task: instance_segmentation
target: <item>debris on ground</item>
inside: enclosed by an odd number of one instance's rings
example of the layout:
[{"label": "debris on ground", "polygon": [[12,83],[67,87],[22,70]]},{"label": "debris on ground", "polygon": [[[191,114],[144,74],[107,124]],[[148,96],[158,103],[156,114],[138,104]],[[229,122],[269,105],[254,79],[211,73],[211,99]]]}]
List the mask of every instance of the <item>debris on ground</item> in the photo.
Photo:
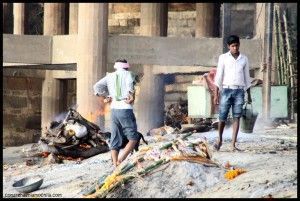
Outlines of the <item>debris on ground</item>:
[{"label": "debris on ground", "polygon": [[[223,167],[208,167],[203,163],[193,163],[186,161],[173,161],[160,165],[148,173],[132,179],[113,190],[105,198],[228,198],[260,198],[265,196],[271,194],[273,198],[282,198],[286,197],[297,198],[297,129],[275,129],[271,131],[261,130],[254,129],[254,133],[250,134],[242,133],[238,135],[237,145],[243,152],[231,152],[232,129],[225,127],[223,136],[224,142],[220,151],[212,153],[212,160],[220,162]],[[110,152],[96,155],[82,161],[70,160],[63,160],[64,164],[54,164],[43,166],[36,165],[28,166],[25,163],[27,158],[21,157],[22,149],[28,149],[32,144],[29,144],[18,147],[7,147],[3,151],[3,195],[18,194],[11,186],[15,181],[28,176],[39,174],[45,177],[45,181],[41,187],[36,193],[45,195],[51,193],[61,194],[61,198],[76,198],[83,197],[81,192],[86,186],[99,185],[114,171]],[[218,132],[213,130],[205,133],[194,133],[187,138],[184,142],[192,142],[197,139],[206,137],[210,148],[218,137]],[[141,152],[146,152],[151,150],[157,146],[161,147],[173,140],[186,134],[170,134],[162,136],[167,139],[159,143],[149,143],[149,145],[142,145],[139,150]],[[223,175],[232,167],[245,168],[248,172],[240,175],[229,182]],[[139,162],[131,169],[126,173],[130,173],[137,169],[141,170],[148,166],[147,161]],[[132,154],[124,161],[124,165],[132,161]],[[36,162],[45,160],[45,158],[35,157]],[[269,154],[273,149],[278,154]],[[152,137],[147,135],[147,140],[151,141]],[[284,144],[280,144],[280,140],[284,140]],[[289,150],[282,150],[285,146]],[[228,161],[228,168],[224,167]],[[149,165],[156,161],[151,160]],[[96,192],[94,188],[89,189]]]},{"label": "debris on ground", "polygon": [[109,175],[104,179],[100,179],[94,185],[83,193],[83,197],[93,198],[97,197],[104,198],[111,192],[121,185],[135,178],[139,178],[144,176],[161,166],[170,162],[171,161],[186,161],[203,164],[207,166],[220,167],[220,165],[216,162],[211,160],[212,156],[207,144],[206,139],[201,138],[194,140],[187,140],[188,137],[194,133],[188,133],[184,135],[166,143],[162,144],[157,143],[151,146],[145,146],[138,151],[129,157],[118,166],[113,173]]}]

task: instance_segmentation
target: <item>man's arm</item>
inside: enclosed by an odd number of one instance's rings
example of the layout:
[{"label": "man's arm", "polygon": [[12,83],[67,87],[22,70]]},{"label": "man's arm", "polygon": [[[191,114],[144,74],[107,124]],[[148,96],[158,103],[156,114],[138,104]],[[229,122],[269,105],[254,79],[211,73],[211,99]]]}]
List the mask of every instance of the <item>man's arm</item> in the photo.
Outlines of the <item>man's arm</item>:
[{"label": "man's arm", "polygon": [[125,83],[126,83],[126,88],[128,91],[128,95],[126,100],[124,101],[128,104],[132,104],[134,102],[135,98],[134,82],[134,76],[131,71],[130,74],[132,76],[128,76]]},{"label": "man's arm", "polygon": [[107,78],[105,75],[105,77],[101,79],[95,84],[94,84],[93,88],[94,92],[94,95],[98,95],[97,96],[102,94],[106,92],[107,88]]},{"label": "man's arm", "polygon": [[215,80],[214,84],[216,85],[216,88],[214,96],[214,104],[219,104],[219,92],[222,88],[224,72],[224,64],[223,59],[221,54],[219,57],[217,68],[216,77],[215,75]]},{"label": "man's arm", "polygon": [[217,105],[219,104],[219,89],[216,85],[216,88],[214,96],[214,104]]}]

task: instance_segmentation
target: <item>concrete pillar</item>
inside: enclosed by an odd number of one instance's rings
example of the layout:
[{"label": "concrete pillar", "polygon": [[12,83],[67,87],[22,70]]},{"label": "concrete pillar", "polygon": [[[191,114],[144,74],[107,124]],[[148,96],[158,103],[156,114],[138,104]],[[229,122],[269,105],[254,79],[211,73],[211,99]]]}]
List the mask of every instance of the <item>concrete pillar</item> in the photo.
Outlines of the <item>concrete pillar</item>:
[{"label": "concrete pillar", "polygon": [[70,3],[69,10],[69,34],[77,34],[78,32],[78,3]]},{"label": "concrete pillar", "polygon": [[227,44],[226,40],[228,36],[232,34],[231,31],[231,10],[232,6],[231,3],[223,3],[222,6],[222,28],[221,35],[223,39],[223,53],[227,52],[228,50]]},{"label": "concrete pillar", "polygon": [[93,93],[93,85],[101,78],[105,76],[107,65],[107,52],[108,30],[108,3],[80,3],[78,9],[78,43],[78,47],[77,76],[77,87],[77,98],[78,112],[84,117],[100,126],[102,130],[104,126],[104,105],[100,98],[96,97]]},{"label": "concrete pillar", "polygon": [[44,3],[44,35],[63,35],[65,32],[65,4],[63,3]]},{"label": "concrete pillar", "polygon": [[168,11],[168,5],[165,3],[141,3],[141,11],[140,30],[140,34],[144,36],[167,36],[167,31]]},{"label": "concrete pillar", "polygon": [[43,132],[46,130],[46,126],[48,129],[50,124],[53,120],[54,122],[55,117],[59,115],[61,106],[62,105],[61,100],[62,99],[61,95],[61,91],[62,83],[57,79],[53,78],[53,74],[52,76],[53,71],[49,70],[46,70],[45,74],[45,78],[43,82],[42,91],[42,110],[41,114],[42,118],[41,124],[42,122],[42,130]]},{"label": "concrete pillar", "polygon": [[215,27],[215,19],[214,21],[215,13],[215,7],[214,3],[196,3],[196,22],[195,37],[199,38],[200,37],[212,37],[216,34],[214,33]]},{"label": "concrete pillar", "polygon": [[[46,127],[49,127],[49,125],[60,112],[63,112],[60,110],[62,103],[62,96],[61,92],[62,88],[62,82],[54,78],[51,70],[46,70],[45,77],[43,84],[42,91],[42,135],[43,135]],[[65,25],[64,14],[65,16],[64,4],[58,3],[44,3],[44,35],[56,35],[65,33],[65,28],[64,30]]]},{"label": "concrete pillar", "polygon": [[23,3],[13,3],[13,8],[14,24],[14,29],[13,33],[16,34],[20,34],[18,35],[24,34],[24,18],[25,8],[25,4]]},{"label": "concrete pillar", "polygon": [[[164,122],[164,84],[163,75],[154,75],[152,71],[152,66],[144,65],[144,76],[141,83],[140,87],[140,91],[136,107],[138,112],[137,115],[138,130],[143,133],[145,133],[151,129],[163,126]],[[166,3],[141,3],[141,16],[140,31],[141,35],[148,36],[167,36],[167,32],[168,8]]]}]

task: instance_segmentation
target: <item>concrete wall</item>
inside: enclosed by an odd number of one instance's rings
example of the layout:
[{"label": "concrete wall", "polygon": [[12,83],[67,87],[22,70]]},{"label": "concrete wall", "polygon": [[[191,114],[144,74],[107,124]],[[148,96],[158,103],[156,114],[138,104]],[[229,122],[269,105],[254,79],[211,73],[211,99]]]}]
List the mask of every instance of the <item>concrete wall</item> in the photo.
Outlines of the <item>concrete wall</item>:
[{"label": "concrete wall", "polygon": [[[4,146],[17,146],[38,141],[41,133],[41,104],[42,86],[43,78],[37,78],[13,77],[5,76],[3,79],[3,142]],[[76,83],[75,79],[66,81],[66,87],[65,108],[75,105],[76,99]]]},{"label": "concrete wall", "polygon": [[231,33],[239,35],[242,38],[253,38],[254,34],[255,27],[254,24],[256,23],[255,14],[256,4],[254,3],[232,3],[231,12]]},{"label": "concrete wall", "polygon": [[40,132],[39,131],[41,124],[41,95],[42,79],[30,78],[3,77],[3,142],[5,146],[20,145],[27,143],[35,142],[38,140]]},{"label": "concrete wall", "polygon": [[[111,34],[140,35],[140,3],[111,3],[109,6],[109,19],[108,23],[109,29],[109,33]],[[170,37],[174,36],[189,37],[195,37],[195,24],[196,12],[195,3],[168,3],[168,36]]]}]

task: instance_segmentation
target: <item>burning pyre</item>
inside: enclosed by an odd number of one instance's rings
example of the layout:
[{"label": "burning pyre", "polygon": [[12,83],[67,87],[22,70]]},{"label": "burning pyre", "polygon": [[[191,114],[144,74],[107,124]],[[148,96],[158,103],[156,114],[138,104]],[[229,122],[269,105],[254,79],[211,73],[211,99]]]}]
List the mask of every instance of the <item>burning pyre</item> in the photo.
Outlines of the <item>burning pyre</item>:
[{"label": "burning pyre", "polygon": [[95,124],[89,121],[84,118],[74,109],[70,108],[64,120],[59,122],[55,121],[51,122],[50,126],[41,137],[40,142],[43,152],[48,152],[68,157],[79,158],[87,158],[95,155],[101,153],[109,151],[109,148],[106,139],[110,136],[110,132],[101,132],[100,128]]}]

